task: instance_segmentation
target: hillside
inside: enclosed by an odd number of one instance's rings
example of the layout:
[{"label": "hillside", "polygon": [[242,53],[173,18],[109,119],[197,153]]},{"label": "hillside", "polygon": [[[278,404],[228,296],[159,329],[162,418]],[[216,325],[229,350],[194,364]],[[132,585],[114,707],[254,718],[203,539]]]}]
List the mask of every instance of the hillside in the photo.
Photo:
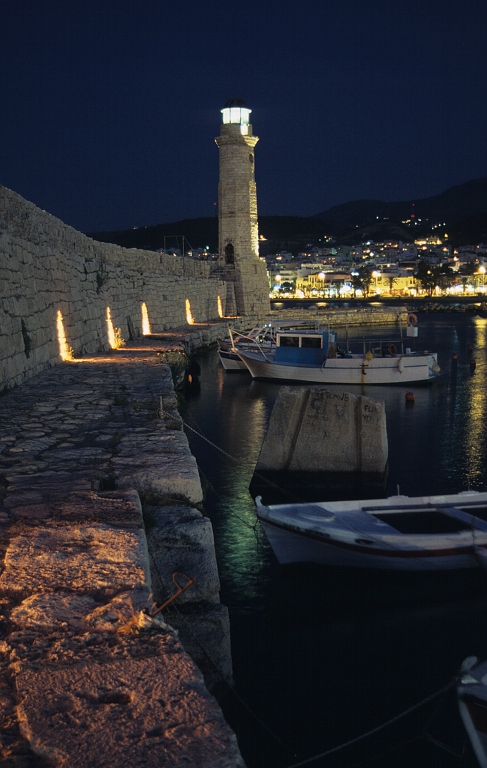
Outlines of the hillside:
[{"label": "hillside", "polygon": [[[487,242],[487,178],[480,178],[450,188],[441,194],[428,198],[398,202],[388,202],[377,200],[360,200],[342,204],[310,217],[278,216],[259,216],[260,250],[262,256],[280,249],[288,249],[294,252],[325,237],[333,237],[336,242],[351,244],[366,240],[382,241],[387,239],[409,241],[432,232],[433,225],[446,224],[434,230],[437,234],[447,230],[451,244],[457,245]],[[186,249],[207,246],[212,253],[218,250],[218,217],[207,217],[113,232],[86,233],[97,241],[119,244],[124,247],[155,250],[163,248],[182,247],[183,235]],[[401,223],[410,218],[413,205],[417,224],[413,227]]]},{"label": "hillside", "polygon": [[388,202],[377,200],[363,200],[353,201],[336,206],[315,215],[319,219],[329,226],[341,229],[347,229],[369,225],[378,219],[387,219],[399,222],[409,219],[414,206],[416,220],[427,220],[432,224],[445,223],[447,227],[453,227],[466,218],[487,212],[487,176],[464,183],[450,188],[444,192],[430,198],[416,199],[399,202]]}]

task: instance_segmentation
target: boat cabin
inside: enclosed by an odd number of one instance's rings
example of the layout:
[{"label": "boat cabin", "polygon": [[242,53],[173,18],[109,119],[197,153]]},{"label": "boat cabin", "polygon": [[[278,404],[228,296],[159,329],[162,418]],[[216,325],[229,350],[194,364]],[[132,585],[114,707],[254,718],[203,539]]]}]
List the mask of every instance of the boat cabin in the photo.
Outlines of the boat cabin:
[{"label": "boat cabin", "polygon": [[332,349],[336,349],[336,333],[329,330],[322,331],[310,330],[289,330],[287,331],[278,331],[276,335],[276,347],[275,362],[279,362],[292,363],[298,365],[321,365],[326,359],[329,353]]}]

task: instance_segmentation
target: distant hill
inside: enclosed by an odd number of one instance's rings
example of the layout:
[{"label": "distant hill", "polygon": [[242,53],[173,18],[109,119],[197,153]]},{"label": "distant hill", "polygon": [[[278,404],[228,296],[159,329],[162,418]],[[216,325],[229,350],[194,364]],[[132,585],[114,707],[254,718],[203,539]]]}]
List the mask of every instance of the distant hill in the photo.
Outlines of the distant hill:
[{"label": "distant hill", "polygon": [[314,215],[328,226],[341,229],[347,229],[371,225],[378,219],[387,219],[399,222],[409,219],[414,206],[415,220],[427,220],[433,224],[445,222],[448,227],[452,227],[466,218],[487,212],[487,176],[459,185],[453,186],[444,192],[429,198],[415,199],[399,202],[388,202],[377,200],[358,200],[335,206],[321,213]]},{"label": "distant hill", "polygon": [[[433,225],[446,224],[435,230],[439,235],[443,230],[448,232],[450,242],[455,245],[487,242],[487,176],[455,186],[434,197],[392,203],[378,200],[358,200],[336,206],[310,217],[276,216],[259,216],[259,235],[264,238],[259,245],[262,256],[284,248],[294,252],[325,237],[332,237],[339,243],[352,244],[367,240],[378,241],[400,239],[407,242],[431,232]],[[161,248],[181,247],[183,235],[187,244],[194,248],[208,246],[212,253],[218,250],[218,218],[206,217],[119,231],[86,233],[95,240],[117,244],[123,247],[156,250]],[[412,227],[401,223],[409,218],[414,208],[416,225]]]},{"label": "distant hill", "polygon": [[[195,248],[209,246],[210,252],[216,252],[218,248],[218,220],[215,216],[195,219],[187,219],[172,223],[111,232],[87,233],[89,237],[99,241],[117,244],[127,248],[135,248],[156,250],[160,248],[182,247],[182,235],[187,245]],[[259,217],[259,233],[266,240],[261,243],[261,251],[265,252],[266,248],[265,241],[268,241],[268,247],[277,245],[280,249],[303,243],[312,242],[324,235],[323,223],[317,217],[291,217],[271,216],[269,217]]]}]

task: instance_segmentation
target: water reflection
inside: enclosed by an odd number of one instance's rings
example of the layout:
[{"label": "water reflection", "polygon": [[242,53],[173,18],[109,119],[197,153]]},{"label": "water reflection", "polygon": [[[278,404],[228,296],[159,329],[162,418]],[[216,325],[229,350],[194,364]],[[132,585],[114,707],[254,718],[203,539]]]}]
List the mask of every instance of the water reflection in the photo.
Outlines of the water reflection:
[{"label": "water reflection", "polygon": [[[487,656],[487,582],[482,572],[404,576],[303,567],[279,568],[256,522],[253,502],[248,489],[272,407],[280,385],[253,381],[248,374],[225,374],[213,352],[200,355],[201,389],[188,403],[187,422],[224,451],[224,455],[200,436],[187,434],[203,475],[211,485],[205,505],[213,523],[222,585],[222,600],[230,609],[234,670],[238,691],[250,707],[290,748],[277,743],[252,717],[229,705],[225,713],[236,730],[249,768],[280,768],[320,752],[376,726],[448,682],[466,655]],[[389,448],[389,493],[421,495],[487,488],[487,441],[485,363],[487,344],[487,321],[469,315],[420,315],[418,344],[438,352],[443,378],[429,387],[355,387],[350,390],[385,402]],[[458,759],[427,745],[421,736],[428,712],[420,712],[416,730],[408,723],[373,744],[325,763],[332,766],[358,764],[369,756],[368,766],[458,766]],[[439,736],[462,752],[465,737],[452,698],[449,725]],[[478,364],[473,374],[469,364],[468,345]],[[405,394],[414,391],[414,404],[407,404]],[[452,367],[452,353],[458,353],[458,363]],[[438,728],[447,721],[443,709]],[[397,743],[409,744],[397,752]]]}]

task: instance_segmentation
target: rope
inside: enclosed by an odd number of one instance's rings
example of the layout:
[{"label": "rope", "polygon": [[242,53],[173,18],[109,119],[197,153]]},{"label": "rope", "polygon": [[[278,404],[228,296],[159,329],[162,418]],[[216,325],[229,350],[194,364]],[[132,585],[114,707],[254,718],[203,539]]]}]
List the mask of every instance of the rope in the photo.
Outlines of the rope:
[{"label": "rope", "polygon": [[317,760],[338,752],[352,745],[357,743],[382,730],[405,717],[449,690],[457,683],[456,677],[446,685],[405,710],[382,724],[344,743],[298,763],[287,766],[287,768],[301,768],[301,766],[309,765]]},{"label": "rope", "polygon": [[[319,754],[288,766],[286,768],[300,768],[323,758],[339,752],[379,732],[392,725],[446,692],[456,683],[456,677],[446,685],[382,724],[344,743]],[[252,716],[272,737],[276,741],[292,752],[291,748],[280,739],[255,713],[228,682],[223,674],[213,661],[176,605],[173,606],[198,644],[214,669],[229,687],[231,692],[240,703]],[[240,460],[228,453],[210,440],[206,436],[183,420],[183,425],[192,432],[233,462],[238,465]],[[240,521],[246,526],[253,529],[258,543],[262,546],[257,536],[258,519],[253,526],[243,519],[237,516]],[[271,486],[280,489],[277,484],[261,476],[257,473],[253,473]],[[290,492],[288,495],[296,500],[301,500]],[[220,495],[215,491],[218,498],[222,501]]]},{"label": "rope", "polygon": [[[254,471],[254,476],[270,487],[287,495],[291,501],[298,503],[307,503],[305,500],[288,490],[283,488],[278,484],[257,472]],[[191,431],[237,465],[240,464],[239,459],[230,454],[211,441],[203,434],[189,425],[186,420],[182,420],[183,426]],[[167,415],[163,410],[162,415]],[[308,503],[312,506],[311,502]]]},{"label": "rope", "polygon": [[[231,683],[220,668],[215,662],[205,647],[194,632],[186,617],[182,613],[174,602],[170,607],[176,611],[179,617],[183,622],[187,629],[206,657],[211,666],[232,694],[254,719],[274,740],[293,754],[296,755],[289,745],[282,741],[269,727],[265,722],[261,720],[246,702],[236,691]],[[155,571],[156,571],[162,587],[164,583],[152,553],[149,553]]]}]

